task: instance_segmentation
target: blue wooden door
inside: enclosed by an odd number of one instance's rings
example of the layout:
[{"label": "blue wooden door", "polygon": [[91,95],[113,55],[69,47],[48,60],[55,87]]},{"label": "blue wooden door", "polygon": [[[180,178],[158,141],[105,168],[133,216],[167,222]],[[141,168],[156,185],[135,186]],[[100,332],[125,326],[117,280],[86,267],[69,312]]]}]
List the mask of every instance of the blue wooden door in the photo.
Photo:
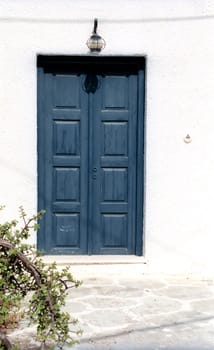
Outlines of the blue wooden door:
[{"label": "blue wooden door", "polygon": [[98,71],[80,73],[69,70],[58,70],[46,71],[40,67],[39,99],[39,122],[38,126],[39,160],[39,207],[47,210],[39,234],[39,248],[50,254],[136,254],[137,237],[137,185],[138,121],[138,75],[110,72],[102,74]]}]

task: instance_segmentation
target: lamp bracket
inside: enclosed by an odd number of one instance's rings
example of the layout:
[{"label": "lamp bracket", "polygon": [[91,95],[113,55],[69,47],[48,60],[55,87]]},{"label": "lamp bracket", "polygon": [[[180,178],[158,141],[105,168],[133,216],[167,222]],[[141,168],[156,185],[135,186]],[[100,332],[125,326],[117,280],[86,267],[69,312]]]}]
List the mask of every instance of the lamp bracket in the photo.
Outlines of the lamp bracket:
[{"label": "lamp bracket", "polygon": [[93,34],[96,34],[97,32],[98,20],[96,17],[94,20],[94,25]]}]

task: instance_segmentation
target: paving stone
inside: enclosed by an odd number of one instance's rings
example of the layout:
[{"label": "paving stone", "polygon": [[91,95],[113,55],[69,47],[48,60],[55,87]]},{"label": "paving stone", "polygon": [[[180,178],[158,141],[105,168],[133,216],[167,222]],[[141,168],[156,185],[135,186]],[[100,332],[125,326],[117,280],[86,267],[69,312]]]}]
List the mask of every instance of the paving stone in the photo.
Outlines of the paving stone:
[{"label": "paving stone", "polygon": [[124,308],[128,306],[135,306],[136,302],[134,300],[126,298],[127,299],[123,298],[114,297],[114,295],[110,296],[112,297],[96,296],[89,297],[85,299],[84,298],[84,302],[87,302],[88,304],[89,305],[95,309],[102,309],[115,308],[115,304],[117,309],[122,308]]},{"label": "paving stone", "polygon": [[65,308],[66,312],[70,312],[71,314],[76,313],[81,313],[91,309],[90,307],[91,306],[86,303],[85,303],[78,301],[69,301],[65,303],[67,304],[66,305]]},{"label": "paving stone", "polygon": [[196,310],[202,312],[204,312],[210,314],[214,316],[214,297],[213,299],[201,300],[195,301],[191,303],[191,304],[195,311]]},{"label": "paving stone", "polygon": [[104,327],[120,328],[125,326],[130,323],[133,322],[132,318],[125,313],[126,312],[115,310],[101,310],[97,311],[94,311],[87,314],[87,318],[90,320],[90,324],[101,328]]},{"label": "paving stone", "polygon": [[182,302],[181,301],[177,301],[166,297],[152,296],[147,296],[142,299],[142,304],[137,306],[137,307],[130,309],[131,311],[142,318],[146,315],[152,315],[150,314],[157,315],[167,313],[179,310],[182,306]]},{"label": "paving stone", "polygon": [[142,276],[136,280],[133,275],[133,278],[121,279],[119,276],[118,280],[120,284],[126,288],[131,289],[129,290],[142,289],[140,290],[148,289],[152,290],[166,287],[168,285],[162,281],[156,279],[152,279],[144,276]]},{"label": "paving stone", "polygon": [[101,285],[97,284],[99,285],[95,285],[93,290],[96,292],[94,293],[98,295],[109,296],[115,296],[119,295],[120,292],[126,291],[125,288],[126,287],[116,285],[106,286]]},{"label": "paving stone", "polygon": [[94,285],[98,284],[99,285],[107,285],[112,286],[112,282],[113,282],[112,278],[104,277],[87,277],[89,278],[85,278],[83,282],[85,285],[85,283]]},{"label": "paving stone", "polygon": [[186,286],[184,285],[176,285],[170,286],[165,290],[166,289],[157,290],[156,293],[158,295],[166,295],[169,297],[182,300],[204,299],[214,297],[214,292],[209,288],[204,288],[204,285],[199,286],[195,284],[194,289],[191,284]]},{"label": "paving stone", "polygon": [[102,287],[103,288],[96,289],[96,294],[101,296],[110,296],[118,298],[134,298],[143,297],[145,293],[149,293],[144,290],[140,289],[131,289],[123,287],[107,288],[106,289]]},{"label": "paving stone", "polygon": [[90,286],[83,285],[76,288],[72,288],[72,289],[68,291],[68,299],[70,298],[72,299],[77,298],[81,298],[89,295],[93,295],[97,294],[97,289]]}]

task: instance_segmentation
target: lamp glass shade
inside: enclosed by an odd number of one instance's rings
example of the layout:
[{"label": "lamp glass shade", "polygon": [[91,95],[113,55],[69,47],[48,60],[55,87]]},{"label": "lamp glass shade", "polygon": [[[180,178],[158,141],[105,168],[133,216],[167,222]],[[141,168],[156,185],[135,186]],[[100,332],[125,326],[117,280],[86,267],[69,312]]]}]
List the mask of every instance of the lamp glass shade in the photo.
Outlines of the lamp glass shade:
[{"label": "lamp glass shade", "polygon": [[95,33],[93,33],[90,37],[87,42],[87,45],[90,50],[90,51],[95,52],[100,52],[105,46],[105,41],[102,37]]}]

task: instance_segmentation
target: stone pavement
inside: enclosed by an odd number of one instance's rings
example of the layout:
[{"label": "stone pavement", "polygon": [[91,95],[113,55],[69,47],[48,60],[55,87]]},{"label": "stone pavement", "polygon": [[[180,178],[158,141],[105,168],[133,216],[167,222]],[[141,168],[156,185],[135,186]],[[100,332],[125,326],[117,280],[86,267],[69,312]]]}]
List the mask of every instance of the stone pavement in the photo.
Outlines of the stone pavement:
[{"label": "stone pavement", "polygon": [[155,350],[161,349],[170,350],[197,350],[214,349],[214,277],[192,276],[173,276],[144,274],[140,264],[133,265],[73,266],[72,271],[75,276],[83,280],[83,285],[76,290],[71,290],[67,303],[67,308],[74,316],[78,317],[80,326],[84,332],[79,345],[75,346],[75,350]]},{"label": "stone pavement", "polygon": [[[161,349],[170,350],[214,350],[214,275],[209,277],[197,276],[181,276],[145,274],[141,264],[109,264],[105,265],[75,265],[70,268],[75,278],[83,280],[83,285],[76,289],[70,290],[67,300],[66,310],[79,319],[79,327],[84,331],[79,344],[75,346],[73,350],[157,350]],[[64,346],[64,350],[70,349]]]}]

